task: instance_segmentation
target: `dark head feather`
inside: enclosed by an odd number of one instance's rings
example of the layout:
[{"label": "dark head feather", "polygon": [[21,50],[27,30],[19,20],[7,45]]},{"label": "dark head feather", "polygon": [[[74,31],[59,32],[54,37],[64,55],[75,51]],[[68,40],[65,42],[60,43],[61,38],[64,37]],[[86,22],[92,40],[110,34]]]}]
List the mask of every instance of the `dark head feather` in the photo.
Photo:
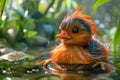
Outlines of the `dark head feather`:
[{"label": "dark head feather", "polygon": [[84,15],[83,13],[85,10],[84,9],[80,10],[81,6],[80,4],[75,11],[75,12],[70,15],[65,17],[60,26],[63,27],[65,27],[67,24],[67,26],[71,24],[73,21],[73,20],[77,20],[81,23],[80,24],[86,27],[90,27],[89,28],[91,31],[92,32],[95,34],[99,34],[99,32],[95,27],[96,25],[92,19],[91,21],[91,16],[87,15]]}]

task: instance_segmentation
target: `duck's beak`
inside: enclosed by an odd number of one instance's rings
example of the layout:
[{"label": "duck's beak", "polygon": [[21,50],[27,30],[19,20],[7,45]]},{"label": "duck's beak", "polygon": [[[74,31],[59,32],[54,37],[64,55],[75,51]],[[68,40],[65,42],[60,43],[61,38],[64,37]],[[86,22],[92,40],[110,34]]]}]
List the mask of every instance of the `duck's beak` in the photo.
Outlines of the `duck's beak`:
[{"label": "duck's beak", "polygon": [[66,40],[73,38],[71,37],[66,33],[68,32],[62,31],[61,33],[56,35],[57,38],[64,39],[68,39]]}]

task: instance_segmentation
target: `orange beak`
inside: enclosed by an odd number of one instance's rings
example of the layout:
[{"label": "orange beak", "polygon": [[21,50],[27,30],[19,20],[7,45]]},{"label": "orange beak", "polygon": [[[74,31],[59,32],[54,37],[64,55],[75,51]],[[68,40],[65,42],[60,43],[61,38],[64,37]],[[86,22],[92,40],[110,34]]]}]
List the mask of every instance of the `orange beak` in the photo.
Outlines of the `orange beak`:
[{"label": "orange beak", "polygon": [[66,40],[73,38],[71,37],[66,33],[68,32],[62,31],[61,33],[56,35],[57,38],[66,39],[64,40],[68,39]]}]

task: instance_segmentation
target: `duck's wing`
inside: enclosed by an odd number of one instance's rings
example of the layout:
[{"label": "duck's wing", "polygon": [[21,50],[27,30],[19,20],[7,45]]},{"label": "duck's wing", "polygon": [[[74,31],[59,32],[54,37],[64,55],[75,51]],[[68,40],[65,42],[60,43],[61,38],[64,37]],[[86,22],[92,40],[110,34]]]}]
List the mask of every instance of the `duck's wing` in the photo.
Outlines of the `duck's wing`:
[{"label": "duck's wing", "polygon": [[99,43],[101,42],[96,39],[95,39],[91,40],[91,42],[87,45],[83,47],[90,53],[88,54],[90,54],[95,57],[97,57],[101,55],[104,55],[105,53],[105,48],[103,44],[101,43]]}]

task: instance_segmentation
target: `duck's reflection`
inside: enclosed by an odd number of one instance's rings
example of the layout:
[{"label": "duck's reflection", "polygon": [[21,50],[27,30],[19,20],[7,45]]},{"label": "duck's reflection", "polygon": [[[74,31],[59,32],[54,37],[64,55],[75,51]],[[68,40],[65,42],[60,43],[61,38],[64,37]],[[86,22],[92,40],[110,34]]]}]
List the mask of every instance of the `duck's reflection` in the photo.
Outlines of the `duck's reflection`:
[{"label": "duck's reflection", "polygon": [[93,67],[90,66],[92,65],[88,65],[76,64],[78,65],[74,64],[70,65],[71,64],[55,64],[51,62],[50,62],[45,66],[44,67],[44,68],[46,71],[56,75],[62,76],[62,79],[60,80],[93,80],[91,79],[97,77],[98,74],[107,73],[101,69],[99,64],[98,66],[93,68]]}]

